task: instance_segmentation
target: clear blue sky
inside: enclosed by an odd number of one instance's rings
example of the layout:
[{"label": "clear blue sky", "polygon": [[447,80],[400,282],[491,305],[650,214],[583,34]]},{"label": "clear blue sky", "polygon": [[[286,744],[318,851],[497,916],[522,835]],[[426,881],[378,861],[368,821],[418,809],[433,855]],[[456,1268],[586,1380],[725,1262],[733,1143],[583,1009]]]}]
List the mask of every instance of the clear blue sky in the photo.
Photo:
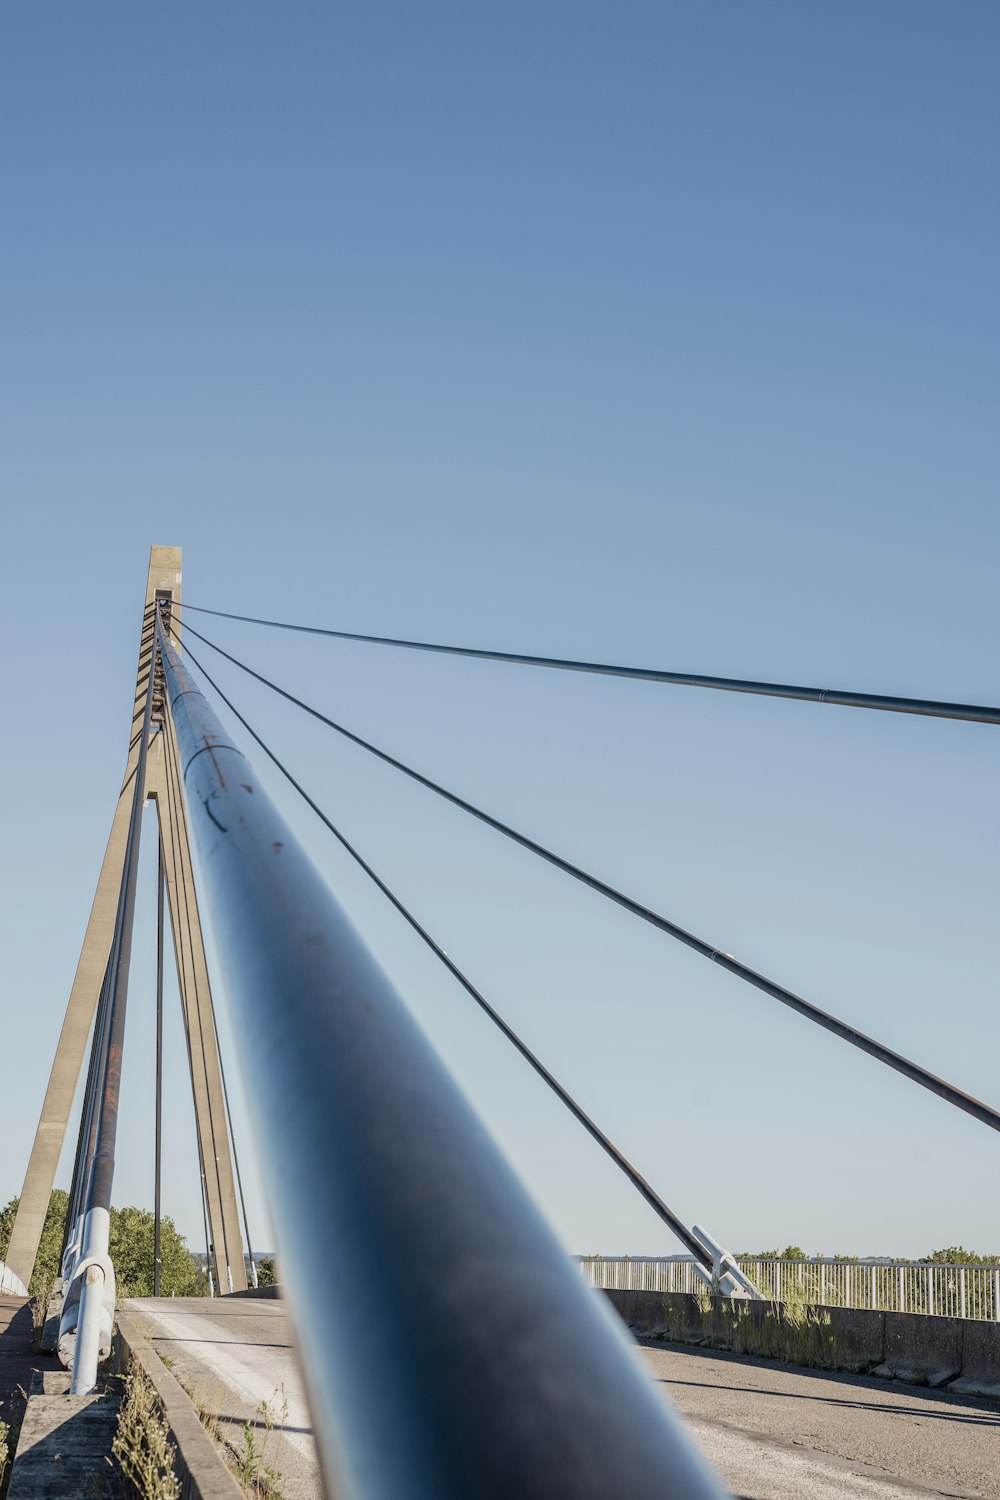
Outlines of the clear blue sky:
[{"label": "clear blue sky", "polygon": [[[998,702],[998,9],[993,3],[854,3],[218,4],[7,5],[3,19],[0,471],[5,519],[0,1202],[18,1190],[121,776],[149,544],[182,545],[189,600],[364,630],[888,692]],[[438,659],[219,625],[216,634],[376,739],[699,933],[997,1103],[997,730]],[[916,1254],[952,1242],[997,1252],[996,1136],[474,825],[225,671],[225,680],[364,852],[678,1210],[732,1245]],[[571,1249],[668,1253],[670,1236],[344,858],[279,792],[339,896]],[[152,879],[145,863],[134,972],[117,1200],[151,1203]],[[166,1204],[196,1244],[200,1215],[181,1037],[172,1019]],[[259,1182],[248,1170],[259,1244],[272,1241]]]}]

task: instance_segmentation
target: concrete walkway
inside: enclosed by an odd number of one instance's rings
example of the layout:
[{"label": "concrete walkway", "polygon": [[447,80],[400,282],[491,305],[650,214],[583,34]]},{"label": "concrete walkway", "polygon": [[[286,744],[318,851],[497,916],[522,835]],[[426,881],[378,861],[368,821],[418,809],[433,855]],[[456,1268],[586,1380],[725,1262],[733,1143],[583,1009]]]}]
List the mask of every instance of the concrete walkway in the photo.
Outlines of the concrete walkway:
[{"label": "concrete walkway", "polygon": [[58,1363],[53,1356],[47,1356],[33,1350],[34,1329],[30,1304],[23,1298],[2,1296],[0,1300],[0,1420],[15,1428],[20,1424],[34,1372],[59,1369]]}]

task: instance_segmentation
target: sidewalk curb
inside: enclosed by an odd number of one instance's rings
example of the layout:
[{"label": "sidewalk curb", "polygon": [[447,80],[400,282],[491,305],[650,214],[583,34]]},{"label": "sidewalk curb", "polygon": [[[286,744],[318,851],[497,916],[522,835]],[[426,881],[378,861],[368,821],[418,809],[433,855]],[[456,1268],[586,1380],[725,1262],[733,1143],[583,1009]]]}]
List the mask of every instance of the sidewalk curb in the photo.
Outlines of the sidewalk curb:
[{"label": "sidewalk curb", "polygon": [[188,1394],[159,1358],[138,1317],[119,1308],[117,1315],[112,1367],[117,1373],[126,1374],[131,1357],[139,1364],[154,1386],[176,1448],[175,1468],[181,1483],[181,1500],[244,1500],[243,1490],[227,1466],[217,1444],[205,1429]]}]

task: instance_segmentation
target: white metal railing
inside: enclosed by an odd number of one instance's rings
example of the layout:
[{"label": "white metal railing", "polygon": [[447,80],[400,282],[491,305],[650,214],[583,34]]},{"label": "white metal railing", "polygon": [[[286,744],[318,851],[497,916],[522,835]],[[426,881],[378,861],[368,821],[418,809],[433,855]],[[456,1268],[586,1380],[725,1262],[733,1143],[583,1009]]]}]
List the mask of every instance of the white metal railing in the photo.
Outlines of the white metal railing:
[{"label": "white metal railing", "polygon": [[[891,1311],[898,1311],[1000,1322],[1000,1265],[917,1263],[890,1260],[778,1259],[737,1256],[741,1270],[768,1299]],[[594,1257],[578,1257],[584,1275],[593,1287],[689,1294],[704,1289],[704,1283],[696,1275],[691,1257]]]},{"label": "white metal railing", "polygon": [[29,1296],[27,1290],[16,1274],[0,1259],[0,1295],[23,1297]]}]

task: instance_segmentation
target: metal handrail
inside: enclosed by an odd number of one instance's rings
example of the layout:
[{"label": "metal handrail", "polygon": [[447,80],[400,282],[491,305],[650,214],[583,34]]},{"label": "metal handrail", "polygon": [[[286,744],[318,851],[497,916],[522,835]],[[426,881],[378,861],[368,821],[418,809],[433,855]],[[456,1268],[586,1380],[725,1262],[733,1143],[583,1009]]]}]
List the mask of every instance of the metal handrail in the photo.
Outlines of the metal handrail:
[{"label": "metal handrail", "polygon": [[529,1198],[185,669],[159,622],[157,633],[182,762],[184,785],[234,1021],[327,1492],[370,1500],[492,1500],[515,1495],[524,1500],[570,1494],[583,1500],[722,1500],[718,1484],[634,1359],[624,1333],[582,1282]]},{"label": "metal handrail", "polygon": [[[901,1260],[889,1257],[856,1259],[841,1257],[765,1257],[741,1255],[735,1258],[740,1268],[764,1297],[770,1300],[927,1315],[943,1315],[978,1321],[1000,1322],[1000,1264]],[[703,1285],[694,1258],[682,1255],[660,1257],[595,1255],[575,1257],[588,1284],[602,1289],[639,1290],[670,1294],[697,1291]]]}]

